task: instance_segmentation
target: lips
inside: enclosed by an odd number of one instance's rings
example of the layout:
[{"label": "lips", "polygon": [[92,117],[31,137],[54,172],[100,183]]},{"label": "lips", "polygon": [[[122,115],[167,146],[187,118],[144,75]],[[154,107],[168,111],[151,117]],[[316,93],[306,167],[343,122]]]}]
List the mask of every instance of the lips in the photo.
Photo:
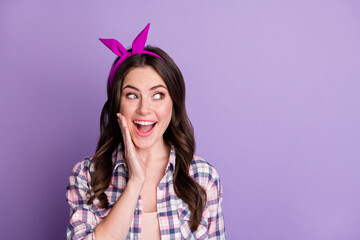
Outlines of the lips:
[{"label": "lips", "polygon": [[137,120],[133,121],[133,125],[134,123],[136,133],[141,137],[146,137],[151,135],[157,123],[156,121],[150,121],[140,120]]}]

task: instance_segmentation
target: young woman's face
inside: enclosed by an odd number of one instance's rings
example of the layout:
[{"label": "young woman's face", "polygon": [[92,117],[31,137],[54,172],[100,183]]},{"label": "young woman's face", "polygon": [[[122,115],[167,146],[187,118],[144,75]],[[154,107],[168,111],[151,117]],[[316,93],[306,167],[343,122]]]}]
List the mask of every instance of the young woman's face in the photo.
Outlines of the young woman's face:
[{"label": "young woman's face", "polygon": [[121,96],[120,113],[125,117],[130,133],[132,139],[136,147],[144,149],[163,144],[163,135],[169,124],[171,119],[173,102],[169,94],[165,83],[159,74],[150,66],[133,68],[125,77],[122,88]]}]

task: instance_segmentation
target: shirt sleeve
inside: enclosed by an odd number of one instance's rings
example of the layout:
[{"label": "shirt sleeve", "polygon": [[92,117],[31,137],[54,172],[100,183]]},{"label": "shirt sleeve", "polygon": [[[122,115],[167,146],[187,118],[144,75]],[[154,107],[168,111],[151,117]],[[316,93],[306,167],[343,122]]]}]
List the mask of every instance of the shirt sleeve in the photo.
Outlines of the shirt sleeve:
[{"label": "shirt sleeve", "polygon": [[69,178],[69,183],[67,187],[66,193],[66,197],[67,201],[70,206],[70,222],[67,228],[67,240],[95,240],[95,235],[93,231],[98,222],[96,216],[91,210],[91,206],[87,204],[89,198],[88,194],[89,188],[88,173],[89,160],[85,159],[75,165]]},{"label": "shirt sleeve", "polygon": [[217,177],[213,182],[210,187],[207,193],[208,202],[208,206],[210,211],[209,225],[208,230],[208,235],[209,239],[226,239],[225,236],[225,228],[222,210],[222,206],[223,196],[222,186],[220,182],[220,179]]}]

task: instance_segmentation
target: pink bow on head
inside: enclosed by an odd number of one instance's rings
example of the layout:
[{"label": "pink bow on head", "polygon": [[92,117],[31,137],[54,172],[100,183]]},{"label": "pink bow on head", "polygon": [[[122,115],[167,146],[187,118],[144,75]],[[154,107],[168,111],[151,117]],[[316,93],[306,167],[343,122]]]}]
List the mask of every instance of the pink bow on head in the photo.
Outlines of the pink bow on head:
[{"label": "pink bow on head", "polygon": [[110,88],[112,88],[112,83],[113,85],[114,78],[116,71],[122,62],[129,57],[133,55],[140,54],[148,54],[153,55],[163,60],[160,56],[156,54],[149,51],[144,50],[145,45],[150,25],[150,23],[147,24],[147,25],[138,35],[134,40],[132,44],[132,52],[128,52],[121,43],[114,39],[104,39],[100,38],[99,40],[105,45],[115,54],[120,57],[118,61],[115,63],[111,69],[109,78]]}]

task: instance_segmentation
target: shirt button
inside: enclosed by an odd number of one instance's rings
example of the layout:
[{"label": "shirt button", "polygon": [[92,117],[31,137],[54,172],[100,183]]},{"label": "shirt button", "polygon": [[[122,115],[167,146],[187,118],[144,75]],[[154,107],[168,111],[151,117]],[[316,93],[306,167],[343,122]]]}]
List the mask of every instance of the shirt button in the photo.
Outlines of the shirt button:
[{"label": "shirt button", "polygon": [[163,186],[160,186],[159,189],[162,190],[163,190]]},{"label": "shirt button", "polygon": [[160,216],[164,216],[165,215],[162,211],[160,214]]}]

